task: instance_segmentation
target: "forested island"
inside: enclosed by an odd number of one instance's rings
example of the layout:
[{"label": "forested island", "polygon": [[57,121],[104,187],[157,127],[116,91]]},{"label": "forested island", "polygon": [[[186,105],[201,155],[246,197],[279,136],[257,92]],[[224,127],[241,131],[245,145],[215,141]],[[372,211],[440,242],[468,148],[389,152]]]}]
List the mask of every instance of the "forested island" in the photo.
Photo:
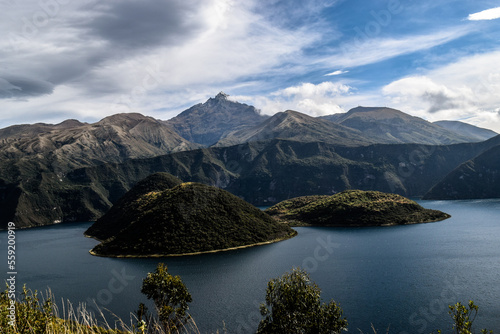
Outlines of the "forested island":
[{"label": "forested island", "polygon": [[331,196],[303,196],[281,202],[269,208],[265,212],[281,222],[286,222],[294,226],[387,226],[434,222],[446,219],[451,216],[438,210],[425,209],[417,203],[400,195],[373,191],[347,190]]},{"label": "forested island", "polygon": [[[282,240],[295,236],[296,232],[287,225],[279,223],[265,213],[248,203],[226,191],[213,187],[197,183],[184,183],[174,186],[176,182],[167,174],[155,174],[141,182],[128,193],[104,216],[85,232],[87,236],[98,238],[102,243],[90,250],[93,255],[116,257],[152,257],[199,254],[265,244]],[[161,179],[167,189],[160,190]]]}]

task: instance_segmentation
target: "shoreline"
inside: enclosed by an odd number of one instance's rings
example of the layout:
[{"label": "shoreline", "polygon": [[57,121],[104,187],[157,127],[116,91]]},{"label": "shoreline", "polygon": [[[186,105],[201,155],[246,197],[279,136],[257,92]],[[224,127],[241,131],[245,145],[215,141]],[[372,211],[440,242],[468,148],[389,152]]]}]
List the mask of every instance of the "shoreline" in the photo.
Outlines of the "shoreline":
[{"label": "shoreline", "polygon": [[387,227],[402,226],[422,224],[427,224],[434,223],[446,220],[452,217],[452,216],[446,213],[447,217],[421,222],[410,222],[402,224],[393,223],[379,224],[370,224],[366,225],[360,224],[348,224],[341,225],[343,224],[337,225],[328,224],[322,225],[317,224],[297,223],[284,221],[280,221],[280,223],[284,223],[289,224],[290,227],[337,227],[341,228],[354,227]]},{"label": "shoreline", "polygon": [[88,251],[91,255],[100,257],[121,258],[149,258],[172,257],[177,257],[198,255],[216,253],[235,250],[271,244],[290,239],[298,235],[298,232],[294,230],[294,233],[288,235],[282,238],[275,239],[263,242],[256,243],[252,244],[233,247],[228,248],[205,251],[187,253],[173,254],[160,254],[138,255],[109,255],[99,254],[92,251],[92,249]]}]

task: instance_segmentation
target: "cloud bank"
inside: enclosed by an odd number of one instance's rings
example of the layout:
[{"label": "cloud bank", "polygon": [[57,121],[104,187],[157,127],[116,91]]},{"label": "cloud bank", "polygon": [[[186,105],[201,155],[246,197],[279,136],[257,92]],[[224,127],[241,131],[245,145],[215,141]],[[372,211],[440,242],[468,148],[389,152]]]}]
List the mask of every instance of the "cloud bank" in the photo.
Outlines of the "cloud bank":
[{"label": "cloud bank", "polygon": [[451,118],[466,119],[473,124],[490,128],[496,123],[495,129],[499,131],[500,96],[498,92],[500,88],[500,69],[496,65],[500,56],[500,50],[494,52],[465,57],[454,63],[429,71],[423,75],[406,77],[391,83],[383,87],[382,91],[391,105],[406,111],[431,120],[449,119]]}]

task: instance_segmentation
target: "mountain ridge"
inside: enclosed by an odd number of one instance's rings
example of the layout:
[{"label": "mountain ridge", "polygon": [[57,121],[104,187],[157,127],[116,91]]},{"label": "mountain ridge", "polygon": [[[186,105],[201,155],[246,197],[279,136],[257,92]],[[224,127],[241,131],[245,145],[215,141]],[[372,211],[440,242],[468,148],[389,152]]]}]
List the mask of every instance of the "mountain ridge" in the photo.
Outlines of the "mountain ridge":
[{"label": "mountain ridge", "polygon": [[97,122],[89,124],[73,120],[68,120],[56,125],[38,124],[7,128],[0,130],[0,157],[4,159],[15,159],[20,160],[28,158],[42,159],[48,156],[60,161],[62,165],[66,164],[69,169],[87,165],[91,165],[98,161],[103,162],[119,162],[129,158],[147,157],[164,154],[174,151],[198,148],[200,145],[188,142],[176,133],[169,127],[156,119],[136,113],[118,114],[106,117]]},{"label": "mountain ridge", "polygon": [[[216,120],[223,122],[225,114],[233,110],[227,107],[242,108],[255,125],[249,133],[249,127],[234,130],[233,125],[240,126],[244,120],[238,119],[236,123],[226,122],[225,129],[216,125],[209,132],[229,141],[230,135],[245,133],[250,134],[237,140],[252,142],[235,145],[229,142],[225,145],[201,149],[203,145],[190,142],[176,133],[168,123],[136,113],[112,115],[92,124],[70,119],[55,125],[40,123],[8,127],[0,130],[0,227],[9,221],[15,221],[20,228],[50,224],[62,221],[86,221],[98,219],[136,182],[154,172],[169,172],[184,180],[200,182],[226,189],[257,205],[265,205],[294,196],[331,193],[353,188],[394,192],[407,196],[422,196],[455,168],[500,143],[500,135],[483,142],[445,145],[399,144],[377,144],[372,141],[390,141],[394,138],[374,139],[363,132],[290,110],[268,117],[260,124],[257,110],[253,107],[230,101],[226,94],[222,93],[193,109],[197,114],[200,106],[207,105],[211,108],[221,104],[224,112],[217,114]],[[350,115],[362,113],[369,116],[381,108],[374,107],[351,111]],[[387,119],[386,114],[402,115],[397,110],[387,108],[375,116]],[[270,126],[269,131],[260,132],[262,124]],[[352,146],[353,135],[357,141]]]},{"label": "mountain ridge", "polygon": [[466,134],[468,136],[472,138],[476,138],[477,141],[482,141],[490,139],[498,135],[495,131],[479,127],[466,123],[458,121],[447,121],[446,120],[442,121],[432,122],[448,130],[458,133]]},{"label": "mountain ridge", "polygon": [[398,143],[414,143],[436,145],[445,145],[457,143],[479,141],[477,140],[451,131],[418,117],[412,116],[396,109],[385,107],[362,107],[360,106],[349,110],[349,112],[324,116],[319,117],[341,125],[361,131],[366,135],[383,142]]},{"label": "mountain ridge", "polygon": [[311,142],[320,141],[342,145],[351,146],[372,144],[374,141],[364,136],[362,132],[333,123],[324,121],[293,110],[286,111],[277,113],[254,127],[233,132],[226,137],[216,143],[214,146],[227,146],[239,144],[247,142],[270,139],[282,139]]}]

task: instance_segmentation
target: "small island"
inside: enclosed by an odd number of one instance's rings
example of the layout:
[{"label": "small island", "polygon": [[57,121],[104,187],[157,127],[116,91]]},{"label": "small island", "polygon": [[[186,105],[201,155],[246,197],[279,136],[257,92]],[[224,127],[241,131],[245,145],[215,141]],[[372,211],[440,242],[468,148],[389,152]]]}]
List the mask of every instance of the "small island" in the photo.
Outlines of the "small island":
[{"label": "small island", "polygon": [[399,195],[374,191],[348,190],[331,196],[304,196],[283,201],[265,210],[265,212],[280,222],[285,222],[293,226],[326,226],[351,227],[366,226],[387,226],[426,223],[439,221],[452,217],[447,214],[437,210],[425,209],[416,202]]},{"label": "small island", "polygon": [[[146,180],[139,184],[140,192],[135,186],[108,213],[95,223],[85,234],[103,241],[90,251],[92,255],[114,257],[153,257],[191,255],[221,251],[266,244],[283,240],[295,236],[296,232],[287,225],[276,222],[273,218],[252,205],[224,190],[214,187],[192,182],[175,185],[176,181],[164,183],[168,189],[158,190],[157,183]],[[154,185],[156,190],[150,191],[144,184]]]}]

